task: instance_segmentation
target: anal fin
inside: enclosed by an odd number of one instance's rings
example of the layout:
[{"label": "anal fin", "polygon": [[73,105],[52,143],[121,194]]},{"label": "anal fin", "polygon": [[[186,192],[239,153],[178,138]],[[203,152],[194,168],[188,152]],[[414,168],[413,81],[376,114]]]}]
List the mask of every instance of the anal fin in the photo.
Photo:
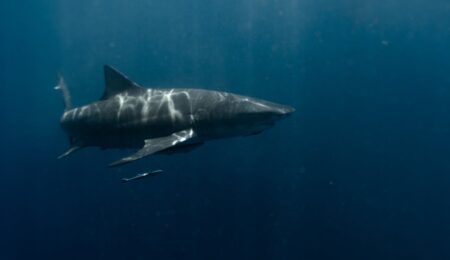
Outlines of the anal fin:
[{"label": "anal fin", "polygon": [[57,157],[57,159],[61,159],[77,151],[83,147],[78,146],[74,146],[70,148],[66,151],[66,152]]},{"label": "anal fin", "polygon": [[145,140],[145,145],[139,150],[134,154],[123,158],[110,164],[111,167],[122,165],[142,158],[164,150],[175,146],[181,143],[186,142],[196,136],[192,128],[187,130],[183,130],[172,134],[168,136],[150,139]]}]

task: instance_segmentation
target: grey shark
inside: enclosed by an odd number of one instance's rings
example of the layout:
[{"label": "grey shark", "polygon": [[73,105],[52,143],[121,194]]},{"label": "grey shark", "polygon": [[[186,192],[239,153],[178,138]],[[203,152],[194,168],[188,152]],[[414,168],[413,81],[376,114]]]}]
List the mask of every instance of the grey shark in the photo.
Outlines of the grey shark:
[{"label": "grey shark", "polygon": [[65,106],[65,110],[60,120],[60,124],[69,137],[70,149],[58,158],[64,157],[84,147],[117,148],[133,148],[138,149],[135,153],[114,162],[110,166],[122,165],[156,153],[172,153],[189,151],[211,140],[231,137],[255,135],[273,126],[276,121],[286,117],[294,112],[294,108],[255,98],[223,92],[201,89],[175,88],[164,89],[156,88],[143,88],[112,67],[104,65],[105,87],[103,96],[97,101],[84,106],[73,108],[69,91],[62,77],[55,89],[62,90]]}]

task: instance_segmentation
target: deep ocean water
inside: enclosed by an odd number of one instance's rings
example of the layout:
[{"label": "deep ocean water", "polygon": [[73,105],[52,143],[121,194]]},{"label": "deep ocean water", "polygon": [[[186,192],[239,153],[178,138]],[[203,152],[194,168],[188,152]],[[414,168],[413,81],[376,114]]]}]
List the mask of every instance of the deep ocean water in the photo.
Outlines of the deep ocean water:
[{"label": "deep ocean water", "polygon": [[[373,259],[450,259],[450,3],[446,1],[392,0],[371,1],[293,0],[153,0],[29,1],[0,2],[0,99],[1,182],[0,197],[0,259]],[[297,113],[260,135],[212,142],[188,154],[151,157],[120,168],[106,168],[107,164],[131,152],[87,148],[62,161],[55,158],[68,148],[68,142],[58,123],[63,110],[60,94],[53,90],[59,73],[64,75],[76,106],[96,101],[103,92],[103,64],[113,65],[138,83],[150,87],[198,87],[232,92],[261,98],[293,106]],[[122,185],[120,178],[151,169],[164,169],[164,174],[137,182]]]}]

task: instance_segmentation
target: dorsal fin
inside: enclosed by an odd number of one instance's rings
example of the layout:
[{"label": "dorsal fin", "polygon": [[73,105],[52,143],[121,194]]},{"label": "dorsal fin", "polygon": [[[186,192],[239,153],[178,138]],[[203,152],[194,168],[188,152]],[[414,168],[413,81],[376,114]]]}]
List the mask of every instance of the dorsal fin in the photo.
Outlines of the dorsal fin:
[{"label": "dorsal fin", "polygon": [[107,99],[121,92],[135,88],[140,88],[140,86],[134,82],[129,79],[124,75],[120,72],[114,68],[108,65],[104,65],[105,88],[103,95],[101,99]]}]

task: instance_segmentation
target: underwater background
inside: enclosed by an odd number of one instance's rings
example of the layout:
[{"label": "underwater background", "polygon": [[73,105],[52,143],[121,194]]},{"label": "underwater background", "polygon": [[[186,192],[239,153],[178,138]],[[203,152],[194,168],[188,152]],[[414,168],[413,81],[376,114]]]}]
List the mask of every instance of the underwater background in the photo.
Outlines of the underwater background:
[{"label": "underwater background", "polygon": [[[373,259],[450,259],[450,1],[390,0],[371,1],[343,0],[146,0],[124,1],[115,0],[39,1],[0,1],[1,40],[0,45],[0,165],[0,259]],[[213,141],[188,154],[153,156],[123,167],[108,169],[107,164],[133,152],[88,148],[60,161],[55,158],[70,146],[58,123],[64,109],[60,93],[54,90],[59,72],[64,76],[77,106],[98,100],[104,90],[102,64],[111,64],[142,86],[195,87],[233,92],[265,99],[295,107],[296,113],[259,136]],[[122,184],[120,178],[155,169],[164,169],[163,174],[137,182]]]}]

